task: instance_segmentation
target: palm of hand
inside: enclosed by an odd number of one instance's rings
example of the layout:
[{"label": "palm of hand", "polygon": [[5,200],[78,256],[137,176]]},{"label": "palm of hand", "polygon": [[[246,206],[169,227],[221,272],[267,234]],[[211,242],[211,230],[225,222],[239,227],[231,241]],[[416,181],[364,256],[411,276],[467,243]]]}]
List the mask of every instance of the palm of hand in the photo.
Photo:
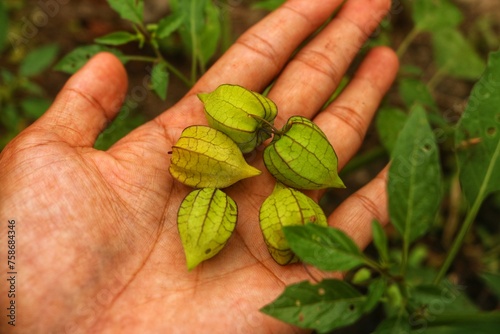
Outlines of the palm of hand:
[{"label": "palm of hand", "polygon": [[[153,332],[193,332],[205,327],[212,332],[289,332],[290,327],[260,313],[258,309],[275,298],[285,285],[309,278],[301,265],[279,267],[269,256],[258,225],[258,208],[273,188],[272,178],[267,174],[240,182],[226,190],[239,205],[238,227],[225,249],[215,258],[188,272],[176,225],[177,208],[190,189],[172,180],[168,171],[169,159],[168,154],[183,128],[189,125],[206,123],[200,103],[194,93],[213,90],[217,85],[231,82],[259,91],[274,77],[300,42],[329,15],[337,4],[310,5],[307,1],[296,1],[265,19],[246,34],[200,81],[186,97],[170,110],[134,131],[105,153],[90,148],[106,120],[113,116],[126,84],[125,71],[114,57],[104,54],[98,56],[69,81],[51,109],[36,123],[15,139],[1,155],[2,213],[14,215],[19,224],[19,261],[23,267],[19,301],[20,327],[29,332],[123,332],[145,330]],[[362,0],[348,2],[333,22],[286,66],[270,95],[279,107],[278,128],[290,115],[297,114],[313,117],[334,89],[340,77],[362,42],[363,34],[359,27],[371,18],[372,24],[362,29],[372,30],[377,23],[372,13],[387,7],[388,1],[372,2]],[[388,49],[379,49],[371,52],[342,96],[324,112],[314,119],[332,141],[342,166],[354,153],[383,94],[393,80],[397,65],[393,54]],[[345,229],[362,245],[367,243],[370,236],[364,229],[374,216],[384,222],[384,174],[345,202],[329,219],[330,224]],[[341,33],[356,41],[334,50],[346,52],[348,57],[329,54],[328,46],[340,38]],[[258,151],[248,161],[258,168],[265,170]],[[276,36],[266,36],[267,26],[275,27],[282,23]],[[318,200],[321,192],[309,193]],[[274,48],[261,41],[265,37]]]}]

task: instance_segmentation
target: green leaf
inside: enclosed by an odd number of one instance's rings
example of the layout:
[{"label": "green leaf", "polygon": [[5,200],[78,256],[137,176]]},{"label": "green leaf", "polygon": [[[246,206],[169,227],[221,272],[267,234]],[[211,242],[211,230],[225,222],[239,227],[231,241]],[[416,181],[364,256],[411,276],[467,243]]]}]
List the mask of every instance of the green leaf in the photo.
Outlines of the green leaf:
[{"label": "green leaf", "polygon": [[377,306],[385,292],[387,288],[387,281],[383,278],[378,278],[370,283],[368,290],[367,298],[365,303],[363,306],[363,313],[369,313]]},{"label": "green leaf", "polygon": [[429,107],[436,108],[436,103],[427,86],[427,85],[420,80],[406,78],[399,81],[399,93],[405,104],[409,109],[414,103],[419,103],[425,106]]},{"label": "green leaf", "polygon": [[419,0],[417,1],[412,1],[413,6],[412,15],[413,20],[417,29],[423,31],[435,32],[437,30],[444,28],[450,28],[455,27],[462,22],[463,16],[460,10],[454,5],[447,0]]},{"label": "green leaf", "polygon": [[143,14],[144,4],[143,0],[107,0],[110,7],[114,9],[122,18],[130,21],[139,25],[143,24]]},{"label": "green leaf", "polygon": [[116,49],[100,45],[88,45],[76,48],[65,56],[56,64],[54,68],[55,70],[70,74],[74,74],[76,72],[85,65],[88,60],[89,60],[95,55],[101,52],[109,52],[113,54],[118,57],[124,65],[128,60],[126,56],[120,51]]},{"label": "green leaf", "polygon": [[339,229],[309,224],[302,226],[289,226],[283,228],[285,236],[293,252],[303,261],[325,271],[344,271],[352,269],[365,263],[365,259],[359,248],[351,238]]},{"label": "green leaf", "polygon": [[433,132],[428,123],[425,112],[422,106],[415,104],[405,125],[400,134],[392,155],[393,159],[389,171],[388,191],[389,195],[389,212],[392,223],[401,234],[407,245],[424,234],[435,221],[440,205],[442,190],[442,182],[438,152]]},{"label": "green leaf", "polygon": [[220,10],[215,4],[210,1],[208,1],[205,8],[205,21],[203,25],[200,33],[198,42],[200,61],[204,68],[207,63],[208,63],[217,50],[220,41],[222,28],[221,29],[220,14]]},{"label": "green leaf", "polygon": [[374,220],[372,223],[373,242],[375,247],[377,250],[382,263],[386,263],[389,262],[388,242],[386,233],[381,225],[378,221]]},{"label": "green leaf", "polygon": [[363,308],[366,301],[366,298],[350,285],[344,281],[331,279],[326,279],[315,285],[308,282],[303,282],[287,286],[285,292],[281,295],[272,303],[265,306],[260,310],[264,313],[291,324],[304,328],[316,329],[319,333],[326,333],[334,329],[350,325],[359,319],[363,313]]},{"label": "green leaf", "polygon": [[[136,128],[144,123],[145,119],[143,115],[130,112],[129,105],[134,102],[127,100],[117,116],[113,121],[99,136],[94,144],[94,148],[101,150],[106,150],[108,149],[119,140]],[[131,99],[133,97],[128,97]]]},{"label": "green leaf", "polygon": [[405,334],[410,333],[411,329],[410,323],[407,314],[401,314],[403,315],[388,318],[383,320],[377,327],[373,334]]},{"label": "green leaf", "polygon": [[405,123],[408,117],[408,115],[402,110],[398,108],[388,107],[382,107],[378,112],[375,124],[380,141],[386,150],[390,153],[394,150],[399,134]]},{"label": "green leaf", "polygon": [[153,68],[151,75],[151,84],[152,88],[159,97],[164,101],[165,101],[167,93],[169,81],[169,73],[167,70],[166,64],[163,62],[161,62],[156,64]]},{"label": "green leaf", "polygon": [[15,130],[17,133],[17,128],[21,118],[17,109],[15,105],[9,103],[9,104],[4,105],[0,106],[2,107],[0,114],[0,120],[3,125],[8,129]]},{"label": "green leaf", "polygon": [[409,304],[413,309],[420,309],[425,310],[428,314],[450,312],[462,311],[472,313],[477,313],[478,311],[477,307],[469,300],[466,294],[466,287],[452,284],[450,281],[444,280],[439,286],[433,285],[418,285],[411,288]]},{"label": "green leaf", "polygon": [[26,91],[33,95],[42,96],[44,93],[44,89],[39,85],[31,81],[28,80],[24,81],[24,80],[20,83],[20,87]]},{"label": "green leaf", "polygon": [[56,57],[59,50],[59,46],[54,44],[49,44],[51,45],[46,45],[29,52],[27,56],[23,60],[20,65],[19,72],[20,75],[28,77],[31,77],[39,74],[48,68],[54,61]]},{"label": "green leaf", "polygon": [[480,276],[487,284],[492,291],[498,297],[496,298],[500,298],[500,274],[491,272],[492,273],[486,272],[484,272],[480,274]]},{"label": "green leaf", "polygon": [[137,34],[132,34],[128,32],[124,31],[117,31],[119,32],[114,32],[104,36],[95,39],[95,42],[100,44],[115,45],[120,45],[128,43],[132,41],[138,40],[139,38]]},{"label": "green leaf", "polygon": [[238,209],[236,203],[227,195],[219,189],[211,188],[204,188],[195,190],[188,194],[182,202],[178,212],[178,227],[180,236],[186,257],[188,270],[192,269],[200,263],[213,257],[221,251],[232,234],[236,225]]},{"label": "green leaf", "polygon": [[0,53],[2,52],[6,45],[8,34],[9,22],[8,13],[3,2],[0,2]]},{"label": "green leaf", "polygon": [[257,9],[262,9],[270,11],[272,11],[276,9],[283,4],[286,0],[261,0],[263,1],[259,1],[252,5],[252,8]]},{"label": "green leaf", "polygon": [[435,58],[437,64],[443,72],[456,78],[476,80],[478,79],[484,70],[485,66],[483,59],[478,54],[470,43],[460,32],[455,29],[444,29],[436,31],[432,35],[432,39]]},{"label": "green leaf", "polygon": [[385,149],[390,153],[394,150],[394,147],[398,139],[399,134],[405,123],[408,117],[407,114],[398,108],[384,107],[377,113],[376,124],[377,131],[380,140]]},{"label": "green leaf", "polygon": [[197,61],[204,67],[216,50],[219,42],[221,29],[219,18],[220,11],[218,7],[214,5],[211,1],[205,0],[184,0],[179,3],[179,15],[184,16],[184,23],[179,30],[183,41],[186,48]]},{"label": "green leaf", "polygon": [[[469,334],[473,333],[488,334],[497,334],[500,327],[500,312],[488,312],[490,313],[474,314],[472,315],[467,313],[437,314],[435,318],[433,316],[434,321],[428,323],[428,327],[422,323],[422,327],[410,332],[415,334],[422,332],[421,328],[425,328],[425,334]],[[446,324],[439,324],[444,321],[449,322]]]},{"label": "green leaf", "polygon": [[498,79],[500,75],[500,52],[495,52],[490,55],[487,68],[480,80],[474,86],[465,111],[460,120],[457,127],[455,140],[457,148],[457,155],[461,186],[467,201],[471,206],[477,201],[481,202],[491,193],[500,190],[500,112],[498,107],[500,103],[500,95],[498,91],[500,87]]},{"label": "green leaf", "polygon": [[21,101],[21,107],[24,112],[24,114],[32,119],[37,119],[50,107],[51,103],[51,101],[47,99],[39,98],[26,98]]},{"label": "green leaf", "polygon": [[185,19],[181,12],[179,15],[178,12],[161,19],[158,23],[158,27],[156,31],[157,37],[161,39],[166,38],[181,27]]}]

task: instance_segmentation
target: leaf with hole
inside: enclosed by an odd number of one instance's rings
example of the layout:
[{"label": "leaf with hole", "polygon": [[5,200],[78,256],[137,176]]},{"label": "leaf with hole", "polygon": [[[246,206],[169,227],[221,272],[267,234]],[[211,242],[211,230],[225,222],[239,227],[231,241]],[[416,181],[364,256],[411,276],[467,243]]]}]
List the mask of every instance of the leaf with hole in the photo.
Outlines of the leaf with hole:
[{"label": "leaf with hole", "polygon": [[203,102],[206,117],[210,126],[226,134],[236,143],[243,153],[247,153],[252,151],[266,139],[270,138],[271,127],[277,114],[277,108],[274,102],[258,93],[248,90],[241,86],[224,84],[220,86],[211,93],[202,93],[198,94],[199,99]]},{"label": "leaf with hole", "polygon": [[389,210],[391,221],[394,226],[402,236],[407,245],[424,234],[435,221],[440,205],[442,193],[442,181],[438,151],[434,135],[427,120],[426,114],[422,106],[416,104],[412,109],[406,123],[399,136],[392,155],[392,161],[389,171],[388,189],[389,199]]},{"label": "leaf with hole", "polygon": [[178,228],[185,254],[189,271],[202,262],[211,258],[218,254],[226,244],[236,226],[238,209],[236,203],[226,194],[220,190],[213,188],[205,188],[196,190],[188,194],[181,204],[178,213]]},{"label": "leaf with hole", "polygon": [[325,271],[344,271],[353,269],[365,263],[365,258],[356,243],[346,234],[342,231],[331,227],[308,224],[304,226],[290,226],[284,228],[284,234],[289,244],[292,251],[303,261]]},{"label": "leaf with hole", "polygon": [[198,188],[210,187],[217,188],[225,188],[245,178],[260,175],[261,171],[247,164],[241,152],[235,143],[227,136],[223,133],[215,129],[205,126],[191,126],[183,130],[180,138],[172,148],[171,162],[169,170],[173,178],[186,185]]},{"label": "leaf with hole", "polygon": [[303,225],[309,223],[325,226],[327,225],[327,220],[320,206],[309,197],[297,190],[285,186],[278,182],[275,186],[273,193],[262,203],[259,213],[260,227],[270,254],[278,264],[283,265],[295,262],[299,260],[291,250],[283,231],[283,227],[298,225]]},{"label": "leaf with hole", "polygon": [[102,45],[88,45],[73,49],[72,51],[65,56],[55,65],[54,70],[60,71],[69,74],[73,74],[81,68],[95,55],[101,52],[109,52],[113,54],[125,65],[128,61],[127,57],[120,51],[114,48],[110,48]]},{"label": "leaf with hole", "polygon": [[481,78],[475,85],[470,96],[465,110],[457,126],[455,140],[457,148],[457,155],[461,186],[466,199],[470,206],[477,201],[481,202],[490,194],[500,190],[500,112],[499,108],[500,102],[500,52],[495,52],[490,55],[487,68]]},{"label": "leaf with hole", "polygon": [[308,119],[301,116],[291,116],[279,134],[275,133],[272,142],[264,151],[264,163],[271,174],[279,181],[288,186],[300,189],[321,189],[330,187],[345,188],[345,186],[338,175],[338,161],[337,156],[332,146],[325,135],[318,126]]},{"label": "leaf with hole", "polygon": [[320,333],[327,333],[334,329],[349,325],[357,321],[363,315],[363,308],[367,298],[343,280],[326,279],[314,285],[309,282],[303,282],[287,286],[284,293],[279,296],[274,302],[265,306],[260,310],[264,313],[286,322],[302,328],[314,329]]}]

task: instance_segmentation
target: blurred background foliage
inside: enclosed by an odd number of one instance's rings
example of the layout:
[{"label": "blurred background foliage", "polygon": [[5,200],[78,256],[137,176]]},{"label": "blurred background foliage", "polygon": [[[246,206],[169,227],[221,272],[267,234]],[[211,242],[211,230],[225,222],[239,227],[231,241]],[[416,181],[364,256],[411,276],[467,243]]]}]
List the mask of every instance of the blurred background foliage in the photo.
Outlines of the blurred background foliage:
[{"label": "blurred background foliage", "polygon": [[[106,149],[129,131],[157,115],[178,101],[221,54],[248,28],[281,4],[284,0],[149,0],[143,1],[93,0],[71,1],[45,0],[1,0],[0,5],[0,150],[22,130],[43,114],[67,79],[93,55],[101,50],[107,50],[116,54],[126,66],[129,77],[129,90],[123,108],[115,120],[99,137],[96,148]],[[465,107],[472,87],[482,74],[489,53],[500,48],[500,0],[393,0],[391,9],[377,31],[373,33],[348,72],[330,102],[349,81],[351,75],[369,48],[378,45],[387,45],[395,49],[402,63],[398,77],[384,101],[359,153],[341,173],[348,187],[347,191],[329,191],[320,203],[328,214],[337,204],[376,175],[388,161],[399,132],[407,118],[408,111],[416,101],[425,107],[439,145],[445,180],[445,196],[441,213],[432,229],[412,250],[410,261],[417,280],[439,267],[466,210],[459,186],[454,151],[458,149],[452,135],[454,127]],[[453,269],[454,282],[468,286],[469,297],[484,310],[498,309],[500,290],[500,232],[500,198],[498,194],[487,198],[478,215],[473,230],[468,236]],[[400,243],[388,227],[391,245]]]}]

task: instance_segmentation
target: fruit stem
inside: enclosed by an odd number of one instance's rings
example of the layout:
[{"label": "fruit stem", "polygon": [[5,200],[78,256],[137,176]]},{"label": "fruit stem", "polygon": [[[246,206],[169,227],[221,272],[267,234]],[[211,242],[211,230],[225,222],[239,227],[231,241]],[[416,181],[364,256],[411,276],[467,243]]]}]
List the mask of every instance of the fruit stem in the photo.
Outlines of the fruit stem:
[{"label": "fruit stem", "polygon": [[266,124],[267,125],[267,129],[265,128],[264,130],[266,131],[268,129],[275,135],[280,136],[284,133],[283,132],[277,129],[272,123],[265,119],[257,115],[252,114],[248,114],[248,116],[253,118]]}]

